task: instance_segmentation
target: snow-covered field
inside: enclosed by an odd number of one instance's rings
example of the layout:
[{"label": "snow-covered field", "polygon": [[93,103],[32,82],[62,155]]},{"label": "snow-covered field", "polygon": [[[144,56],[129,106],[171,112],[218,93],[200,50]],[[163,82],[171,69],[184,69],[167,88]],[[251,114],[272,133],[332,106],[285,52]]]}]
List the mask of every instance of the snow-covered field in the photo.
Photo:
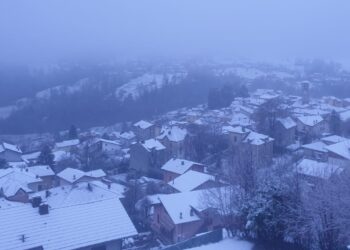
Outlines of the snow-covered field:
[{"label": "snow-covered field", "polygon": [[253,244],[249,242],[235,239],[226,239],[222,241],[220,241],[220,242],[202,246],[193,248],[189,249],[191,250],[250,250],[253,248]]}]

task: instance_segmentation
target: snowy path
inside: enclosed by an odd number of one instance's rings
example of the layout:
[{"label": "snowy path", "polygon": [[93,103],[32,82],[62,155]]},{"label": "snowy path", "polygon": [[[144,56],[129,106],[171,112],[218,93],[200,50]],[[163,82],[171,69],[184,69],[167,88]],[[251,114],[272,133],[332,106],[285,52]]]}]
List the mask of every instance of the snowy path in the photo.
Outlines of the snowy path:
[{"label": "snowy path", "polygon": [[250,250],[253,248],[253,244],[249,242],[235,239],[226,239],[222,241],[220,241],[220,242],[202,246],[200,247],[191,248],[190,250]]}]

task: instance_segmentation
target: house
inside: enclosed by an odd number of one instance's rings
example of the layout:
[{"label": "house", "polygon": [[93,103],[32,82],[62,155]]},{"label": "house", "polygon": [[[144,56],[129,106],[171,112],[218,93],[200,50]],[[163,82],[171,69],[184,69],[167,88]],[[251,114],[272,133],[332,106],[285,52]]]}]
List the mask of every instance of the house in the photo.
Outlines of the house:
[{"label": "house", "polygon": [[55,174],[51,167],[47,165],[36,165],[34,166],[26,167],[24,170],[38,177],[42,180],[42,183],[38,185],[38,191],[39,191],[51,188],[54,186],[55,176]]},{"label": "house", "polygon": [[163,174],[163,179],[165,182],[169,182],[181,175],[190,170],[192,170],[200,172],[204,172],[204,165],[199,163],[194,162],[182,159],[174,158],[172,158],[164,164],[161,169]]},{"label": "house", "polygon": [[103,170],[99,169],[86,172],[83,171],[78,169],[71,168],[67,168],[57,174],[58,179],[59,183],[60,186],[67,185],[71,185],[76,183],[89,181],[96,180],[100,180],[106,176],[105,172]]},{"label": "house", "polygon": [[[41,153],[40,151],[36,151],[34,152],[23,154],[21,158],[22,158],[23,162],[27,164],[28,165],[34,165],[36,164]],[[57,162],[61,160],[66,159],[70,157],[70,153],[69,151],[61,150],[56,150],[52,152],[54,156],[54,161]]]},{"label": "house", "polygon": [[273,147],[274,139],[266,135],[261,134],[251,131],[244,139],[242,143],[243,146],[248,150],[245,154],[246,157],[250,157],[246,159],[251,161],[252,166],[257,167],[267,166],[268,165],[272,163],[273,151]]},{"label": "house", "polygon": [[79,139],[71,139],[73,140],[68,140],[60,142],[57,142],[55,145],[55,151],[64,151],[69,152],[73,149],[77,148],[80,143]]},{"label": "house", "polygon": [[326,123],[324,119],[320,116],[318,115],[315,115],[311,116],[299,116],[296,118],[297,128],[298,133],[302,135],[309,135],[315,137],[320,137],[323,133],[327,132],[326,127]]},{"label": "house", "polygon": [[193,191],[202,189],[206,189],[216,187],[222,186],[222,184],[216,180],[215,176],[200,172],[191,170],[190,170],[170,181],[168,182],[168,186],[169,185],[173,188],[175,192],[182,192]]},{"label": "house", "polygon": [[166,147],[159,141],[155,139],[149,139],[149,140],[138,142],[131,145],[130,150],[130,168],[136,170],[140,172],[146,173],[151,170],[154,170],[159,172],[162,165],[166,162],[168,158],[166,152]]},{"label": "house", "polygon": [[3,142],[1,142],[0,145],[0,159],[3,159],[7,161],[8,162],[22,162],[22,157],[21,159],[22,153],[21,149],[17,146],[9,143]]},{"label": "house", "polygon": [[222,129],[222,134],[227,137],[228,141],[229,141],[230,145],[239,145],[246,137],[246,136],[252,131],[246,128],[241,126],[232,127],[234,126],[223,126]]},{"label": "house", "polygon": [[170,127],[163,127],[157,139],[166,147],[167,153],[170,157],[174,157],[184,158],[186,153],[186,142],[187,136],[188,134],[186,129],[183,129],[177,126],[172,126]]},{"label": "house", "polygon": [[287,118],[279,118],[277,119],[275,135],[275,144],[277,147],[284,148],[290,145],[295,143],[296,135],[296,131],[297,125],[293,119],[289,117],[285,117]]},{"label": "house", "polygon": [[225,218],[220,208],[220,205],[215,202],[211,204],[206,201],[206,197],[212,189],[208,190],[201,190],[168,194],[155,195],[148,197],[148,203],[151,206],[149,210],[150,220],[150,226],[165,244],[171,244],[183,241],[201,233],[211,231],[215,229],[222,228],[223,222]]},{"label": "house", "polygon": [[107,189],[104,190],[88,183],[80,183],[75,187],[58,187],[45,192],[37,193],[32,199],[32,204],[12,203],[7,202],[6,206],[0,206],[0,219],[2,226],[0,229],[0,244],[2,249],[42,249],[47,250],[66,249],[103,250],[122,249],[122,245],[123,239],[137,235],[137,231],[119,199],[120,197]]},{"label": "house", "polygon": [[30,172],[26,169],[22,168],[9,168],[5,169],[0,169],[0,196],[4,197],[11,201],[28,202],[29,194],[37,191],[42,190],[46,183],[38,176]]},{"label": "house", "polygon": [[336,97],[332,96],[326,96],[322,98],[325,103],[335,107],[342,107],[343,105],[343,100],[340,99]]},{"label": "house", "polygon": [[21,157],[23,161],[27,164],[32,165],[36,163],[41,152],[39,151],[34,151],[36,152],[27,153],[22,155],[22,157]]},{"label": "house", "polygon": [[341,168],[335,165],[330,164],[327,162],[321,162],[314,160],[307,159],[303,159],[297,166],[296,172],[304,178],[309,181],[313,182],[321,180],[327,180],[333,176],[335,174],[340,174],[343,170],[343,168]]},{"label": "house", "polygon": [[345,169],[350,167],[350,140],[346,140],[335,144],[329,145],[325,148],[328,150],[328,162],[332,165],[333,165],[345,168]]},{"label": "house", "polygon": [[328,155],[327,144],[321,141],[317,141],[309,144],[302,145],[302,146],[304,152],[304,156],[305,158],[313,160],[326,162],[328,159]]},{"label": "house", "polygon": [[239,112],[235,112],[232,119],[229,123],[230,125],[235,126],[240,126],[248,128],[251,128],[253,124],[253,122],[248,116],[244,114]]},{"label": "house", "polygon": [[137,140],[146,140],[154,137],[155,135],[155,125],[147,121],[141,120],[133,124],[133,132],[135,133]]},{"label": "house", "polygon": [[129,131],[127,132],[115,133],[115,134],[117,138],[121,143],[124,146],[128,147],[132,144],[131,143],[135,141],[136,136],[133,131]]},{"label": "house", "polygon": [[121,149],[120,143],[116,141],[108,140],[100,138],[95,141],[95,142],[91,144],[90,148],[89,148],[92,153],[98,153],[96,154],[103,153],[104,153],[108,155],[114,155],[118,153]]}]

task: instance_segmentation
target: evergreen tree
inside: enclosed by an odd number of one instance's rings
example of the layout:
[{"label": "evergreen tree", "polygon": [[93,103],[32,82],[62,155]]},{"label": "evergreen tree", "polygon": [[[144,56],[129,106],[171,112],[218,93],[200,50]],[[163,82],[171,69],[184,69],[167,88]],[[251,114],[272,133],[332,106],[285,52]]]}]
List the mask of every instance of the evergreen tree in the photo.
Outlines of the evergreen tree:
[{"label": "evergreen tree", "polygon": [[330,117],[330,123],[329,121],[330,127],[330,132],[337,135],[340,135],[342,131],[341,130],[341,120],[339,114],[333,110]]},{"label": "evergreen tree", "polygon": [[77,129],[74,125],[72,125],[69,130],[69,139],[76,139],[78,138],[78,134]]},{"label": "evergreen tree", "polygon": [[8,167],[7,161],[5,159],[1,158],[0,159],[0,169],[4,169]]},{"label": "evergreen tree", "polygon": [[38,164],[53,166],[55,162],[54,161],[54,154],[53,154],[51,149],[49,145],[45,145],[42,149],[37,161]]}]

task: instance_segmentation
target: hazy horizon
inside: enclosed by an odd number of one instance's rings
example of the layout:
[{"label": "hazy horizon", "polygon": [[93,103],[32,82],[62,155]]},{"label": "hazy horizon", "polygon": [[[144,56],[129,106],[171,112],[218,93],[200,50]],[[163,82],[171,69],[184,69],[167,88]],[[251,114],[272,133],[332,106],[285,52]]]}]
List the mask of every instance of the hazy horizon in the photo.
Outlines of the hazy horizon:
[{"label": "hazy horizon", "polygon": [[278,60],[290,58],[319,58],[344,62],[350,62],[350,51],[348,47],[350,40],[348,24],[350,23],[350,1],[311,0],[307,1],[295,0],[280,1],[274,0],[264,1],[252,0],[226,1],[206,1],[192,0],[163,1],[157,0],[145,1],[85,1],[81,0],[71,1],[23,1],[14,0],[0,2],[0,31],[1,35],[0,46],[0,63],[54,63],[64,60],[94,60],[103,61],[121,58],[164,57],[224,57],[245,58],[261,60]]}]

